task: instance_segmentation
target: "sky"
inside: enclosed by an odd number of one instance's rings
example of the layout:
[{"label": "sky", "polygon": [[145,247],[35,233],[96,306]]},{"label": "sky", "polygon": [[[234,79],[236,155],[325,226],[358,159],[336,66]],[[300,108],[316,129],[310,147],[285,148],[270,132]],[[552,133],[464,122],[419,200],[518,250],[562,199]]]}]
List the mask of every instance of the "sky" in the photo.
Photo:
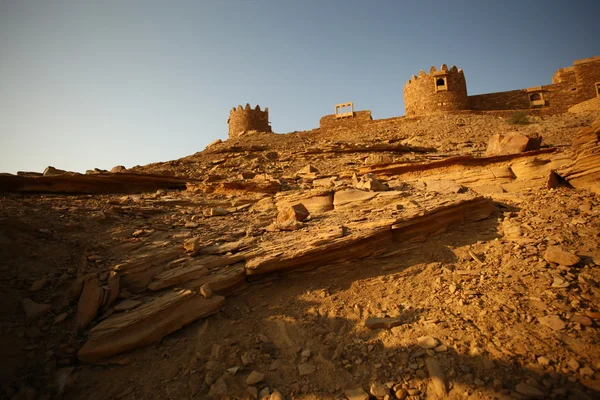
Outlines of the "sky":
[{"label": "sky", "polygon": [[404,115],[403,86],[411,76],[432,66],[455,65],[465,71],[469,95],[517,89],[549,84],[556,69],[569,66],[577,59],[600,55],[599,25],[600,1],[508,0],[499,1],[299,0],[0,0],[0,172],[42,171],[48,166],[79,172],[94,168],[109,169],[116,165],[133,166],[180,158],[204,149],[211,141],[227,138],[229,110],[239,104],[267,106],[273,131],[283,133],[318,128],[320,117],[333,113],[335,103],[354,102],[356,110],[371,110],[374,119]]}]

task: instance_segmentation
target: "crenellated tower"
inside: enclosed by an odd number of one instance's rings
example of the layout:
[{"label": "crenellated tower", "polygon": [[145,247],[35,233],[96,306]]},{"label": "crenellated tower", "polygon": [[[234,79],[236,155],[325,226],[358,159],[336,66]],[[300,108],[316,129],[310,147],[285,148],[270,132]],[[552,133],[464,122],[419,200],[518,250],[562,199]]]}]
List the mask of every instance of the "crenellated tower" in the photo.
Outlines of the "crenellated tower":
[{"label": "crenellated tower", "polygon": [[267,132],[272,132],[269,122],[268,108],[265,107],[264,111],[261,111],[259,104],[253,110],[248,103],[243,109],[239,104],[237,108],[233,107],[230,113],[228,121],[229,129],[229,138],[233,138],[241,136],[250,131]]},{"label": "crenellated tower", "polygon": [[404,87],[404,94],[405,112],[406,116],[411,116],[428,115],[441,112],[449,112],[459,110],[465,110],[469,108],[469,103],[466,82],[463,71],[454,66],[449,69],[445,63],[439,71],[432,65],[428,74],[421,70],[418,76],[413,75]]}]

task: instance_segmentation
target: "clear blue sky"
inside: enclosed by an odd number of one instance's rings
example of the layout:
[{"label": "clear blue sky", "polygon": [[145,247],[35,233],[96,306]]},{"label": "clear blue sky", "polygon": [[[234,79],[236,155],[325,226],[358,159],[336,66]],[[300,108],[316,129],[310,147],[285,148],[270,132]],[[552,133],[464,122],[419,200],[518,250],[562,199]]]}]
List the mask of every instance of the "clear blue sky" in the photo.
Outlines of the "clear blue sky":
[{"label": "clear blue sky", "polygon": [[576,59],[600,55],[600,1],[533,1],[431,1],[227,0],[165,1],[139,0],[0,0],[0,172],[41,171],[48,165],[81,172],[95,167],[107,169],[120,164],[127,166],[179,158],[199,151],[216,138],[226,139],[228,111],[239,104],[268,106],[273,129],[279,133],[316,128],[322,115],[331,114],[335,103],[353,101],[357,110],[370,109],[375,119],[404,115],[403,86],[412,74],[444,63],[465,69],[469,95],[549,84],[556,69],[568,66]]}]

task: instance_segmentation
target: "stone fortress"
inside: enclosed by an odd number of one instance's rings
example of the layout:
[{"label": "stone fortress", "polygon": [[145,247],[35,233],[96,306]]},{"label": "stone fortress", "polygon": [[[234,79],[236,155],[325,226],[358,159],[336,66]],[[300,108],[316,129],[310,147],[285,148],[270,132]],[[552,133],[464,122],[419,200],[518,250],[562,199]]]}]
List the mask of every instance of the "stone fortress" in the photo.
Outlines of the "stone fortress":
[{"label": "stone fortress", "polygon": [[[405,117],[416,117],[440,114],[472,112],[504,112],[525,111],[543,114],[556,114],[566,112],[570,107],[595,98],[600,97],[600,56],[573,61],[573,65],[556,71],[551,84],[509,91],[483,94],[469,96],[464,71],[453,66],[449,69],[445,63],[439,70],[432,66],[427,74],[422,69],[418,76],[413,75],[404,87]],[[263,132],[272,132],[268,117],[268,109],[261,111],[259,106],[252,110],[248,104],[244,109],[240,106],[231,110],[229,120],[229,138],[235,138],[252,131]],[[353,103],[343,103],[335,106],[335,112],[320,119],[320,129],[324,131],[341,128],[356,127],[374,122],[369,110],[355,111]],[[398,119],[404,117],[395,117],[387,120]]]}]

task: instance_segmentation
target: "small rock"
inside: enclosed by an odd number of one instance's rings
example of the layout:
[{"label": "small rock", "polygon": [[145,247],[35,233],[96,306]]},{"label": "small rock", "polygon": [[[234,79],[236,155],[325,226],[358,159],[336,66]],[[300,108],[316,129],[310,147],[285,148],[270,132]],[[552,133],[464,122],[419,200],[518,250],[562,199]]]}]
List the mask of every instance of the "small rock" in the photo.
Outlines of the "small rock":
[{"label": "small rock", "polygon": [[247,366],[253,363],[253,360],[249,353],[244,353],[241,357],[241,359],[243,366]]},{"label": "small rock", "polygon": [[310,213],[302,203],[298,203],[293,205],[282,208],[278,214],[277,218],[277,222],[281,224],[285,223],[289,221],[302,221],[308,217]]},{"label": "small rock", "polygon": [[380,399],[389,394],[389,388],[383,384],[379,382],[372,382],[370,386],[370,393],[377,398]]},{"label": "small rock", "polygon": [[65,312],[66,313],[62,313],[55,317],[54,321],[53,322],[54,325],[61,323],[65,321],[69,314]]},{"label": "small rock", "polygon": [[184,241],[184,249],[189,252],[196,252],[200,250],[201,248],[200,239],[198,238],[191,238]]},{"label": "small rock", "polygon": [[211,358],[216,361],[218,361],[222,359],[224,354],[224,349],[222,345],[214,343],[211,349]]},{"label": "small rock", "polygon": [[551,287],[556,288],[565,288],[569,287],[569,282],[566,281],[560,277],[555,276],[552,284]]},{"label": "small rock", "polygon": [[540,323],[541,324],[554,330],[561,330],[565,328],[566,324],[559,316],[555,315],[547,315],[549,316],[542,317],[538,319]]},{"label": "small rock", "polygon": [[265,379],[265,375],[262,373],[255,370],[253,370],[248,376],[245,381],[246,383],[247,384],[251,386],[261,382]]},{"label": "small rock", "polygon": [[371,174],[365,174],[359,180],[355,174],[353,177],[353,184],[355,188],[363,190],[374,191],[386,191],[389,189],[387,185],[379,181]]},{"label": "small rock", "polygon": [[110,171],[110,173],[119,173],[126,172],[126,168],[124,166],[120,165],[113,167]]},{"label": "small rock", "polygon": [[270,395],[269,400],[285,400],[284,396],[278,391],[276,390]]},{"label": "small rock", "polygon": [[42,278],[33,282],[29,289],[30,292],[36,292],[41,290],[44,288],[48,281],[46,277]]},{"label": "small rock", "polygon": [[259,396],[258,398],[262,400],[266,400],[269,398],[270,392],[270,391],[268,387],[266,387],[259,391]]},{"label": "small rock", "polygon": [[407,391],[404,389],[399,389],[395,391],[395,395],[397,399],[401,400],[405,399],[408,395]]},{"label": "small rock", "polygon": [[537,399],[543,399],[546,397],[544,392],[538,388],[523,382],[516,385],[515,390],[518,393],[528,398]]},{"label": "small rock", "polygon": [[365,392],[362,388],[357,388],[355,389],[349,389],[344,391],[344,395],[346,396],[347,400],[368,400],[369,398],[369,394]]},{"label": "small rock", "polygon": [[313,365],[306,363],[302,363],[298,365],[298,371],[300,376],[303,376],[312,374],[316,369]]},{"label": "small rock", "polygon": [[317,168],[309,164],[308,164],[297,172],[296,175],[311,175],[316,174],[319,172]]},{"label": "small rock", "polygon": [[581,315],[574,315],[571,319],[572,322],[578,323],[581,325],[588,327],[592,326],[593,322],[592,321],[589,317]]},{"label": "small rock", "polygon": [[580,365],[578,361],[573,358],[572,358],[567,361],[567,363],[568,367],[573,370],[577,371],[580,367]]},{"label": "small rock", "polygon": [[[198,223],[191,221],[185,223],[184,228],[193,229],[193,228],[197,228],[199,225]],[[135,233],[134,231],[134,235],[135,237]]]},{"label": "small rock", "polygon": [[210,216],[225,216],[229,214],[230,213],[228,210],[221,208],[215,208],[217,207],[209,209],[208,214]]},{"label": "small rock", "polygon": [[419,337],[417,340],[417,345],[424,349],[432,349],[438,346],[440,342],[436,339],[430,336],[422,336],[424,337]]},{"label": "small rock", "polygon": [[212,297],[213,293],[213,292],[209,284],[207,283],[203,285],[202,285],[200,289],[200,293],[201,293],[203,297],[207,298],[207,299]]},{"label": "small rock", "polygon": [[407,392],[410,396],[415,396],[419,394],[420,392],[420,390],[419,389],[411,388],[412,389],[408,389]]},{"label": "small rock", "polygon": [[540,365],[546,366],[550,365],[550,359],[548,357],[544,356],[541,356],[537,358],[537,360]]},{"label": "small rock", "polygon": [[402,324],[403,320],[400,318],[368,318],[365,322],[365,326],[370,329],[390,329],[397,326]]},{"label": "small rock", "polygon": [[589,367],[586,366],[586,367],[581,368],[579,371],[580,375],[585,376],[589,376],[594,375],[595,371]]},{"label": "small rock", "polygon": [[50,311],[53,306],[46,304],[41,304],[34,302],[31,298],[26,298],[22,300],[21,304],[26,316],[26,321],[30,322],[34,320],[40,316]]},{"label": "small rock", "polygon": [[[258,389],[254,386],[250,386],[247,388],[247,392],[249,393],[251,399],[258,399]],[[225,394],[227,393],[222,393]]]},{"label": "small rock", "polygon": [[564,250],[559,246],[549,246],[544,254],[544,258],[546,261],[565,266],[572,266],[580,262],[580,258],[572,253]]},{"label": "small rock", "polygon": [[231,375],[235,375],[240,369],[240,367],[238,366],[230,368],[227,369],[227,370]]}]

